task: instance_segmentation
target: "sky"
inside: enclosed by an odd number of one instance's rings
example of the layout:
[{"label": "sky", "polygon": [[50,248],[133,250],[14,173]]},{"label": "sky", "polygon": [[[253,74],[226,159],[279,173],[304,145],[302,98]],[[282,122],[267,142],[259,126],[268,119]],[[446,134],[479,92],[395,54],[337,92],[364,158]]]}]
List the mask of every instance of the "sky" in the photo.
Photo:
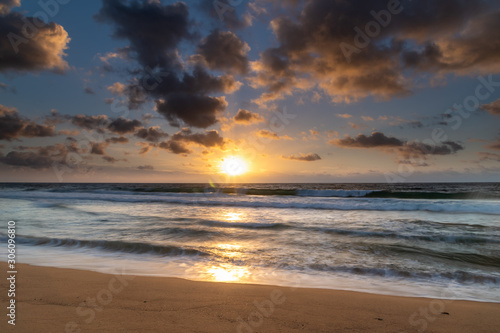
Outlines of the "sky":
[{"label": "sky", "polygon": [[161,0],[44,0],[40,1],[0,0],[0,182],[248,182],[327,182],[491,182],[500,181],[500,2],[473,0],[412,1],[344,0],[204,0],[180,2]]}]

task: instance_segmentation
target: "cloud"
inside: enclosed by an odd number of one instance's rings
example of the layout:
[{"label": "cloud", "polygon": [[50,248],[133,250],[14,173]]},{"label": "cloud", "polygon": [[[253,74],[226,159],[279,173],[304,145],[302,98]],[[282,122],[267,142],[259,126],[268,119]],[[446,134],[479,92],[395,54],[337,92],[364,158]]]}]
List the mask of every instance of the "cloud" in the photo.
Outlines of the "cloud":
[{"label": "cloud", "polygon": [[71,161],[67,161],[68,153],[72,152],[75,153],[80,153],[79,148],[74,141],[68,140],[67,144],[58,144],[47,146],[32,147],[20,146],[15,148],[21,151],[10,151],[7,155],[3,156],[0,155],[0,163],[12,166],[16,168],[30,168],[38,170],[51,168],[55,163],[59,164],[67,165],[71,164]]},{"label": "cloud", "polygon": [[493,115],[500,115],[500,99],[488,104],[486,104],[481,106],[481,109],[489,112]]},{"label": "cloud", "polygon": [[10,141],[21,137],[26,137],[30,138],[39,137],[49,137],[57,135],[56,134],[54,125],[41,125],[27,119],[20,117],[17,110],[15,108],[11,108],[0,105],[0,140],[6,140]]},{"label": "cloud", "polygon": [[90,87],[84,87],[84,91],[86,94],[95,95],[95,91]]},{"label": "cloud", "polygon": [[232,32],[223,32],[218,30],[214,30],[198,44],[198,53],[210,69],[232,72],[240,74],[247,74],[249,67],[249,63],[247,55],[250,50],[248,44],[242,41]]},{"label": "cloud", "polygon": [[134,135],[139,138],[144,139],[150,142],[157,142],[161,140],[163,138],[168,137],[168,133],[163,132],[159,126],[152,126],[154,127],[146,128],[140,128]]},{"label": "cloud", "polygon": [[339,139],[331,141],[332,144],[343,147],[357,148],[392,147],[400,147],[404,145],[404,141],[398,139],[393,137],[388,137],[384,134],[380,132],[375,132],[368,136],[361,134],[354,138],[348,136],[343,139]]},{"label": "cloud", "polygon": [[127,137],[121,136],[119,137],[113,137],[106,139],[106,142],[109,143],[113,143],[124,144],[129,142],[129,139]]},{"label": "cloud", "polygon": [[126,89],[126,87],[123,83],[117,82],[116,82],[112,85],[107,87],[107,90],[116,95],[123,95]]},{"label": "cloud", "polygon": [[422,128],[424,125],[423,126],[422,122],[418,121],[411,121],[407,123],[407,126],[413,128]]},{"label": "cloud", "polygon": [[318,154],[314,153],[310,153],[308,154],[302,154],[296,155],[282,156],[282,158],[291,160],[302,161],[312,162],[314,161],[321,160],[321,158]]},{"label": "cloud", "polygon": [[346,119],[352,118],[352,115],[348,114],[337,114],[337,118],[338,117]]},{"label": "cloud", "polygon": [[277,133],[267,130],[261,130],[256,133],[258,137],[266,138],[274,140],[282,140],[280,139],[289,140],[293,140],[292,138],[286,135],[280,137]]},{"label": "cloud", "polygon": [[28,167],[34,169],[46,169],[52,166],[53,160],[48,156],[42,156],[33,152],[23,152],[11,151],[5,156],[0,156],[0,162],[7,165],[18,167]]},{"label": "cloud", "polygon": [[144,165],[142,166],[138,166],[137,169],[140,170],[154,170],[154,167],[151,165]]},{"label": "cloud", "polygon": [[70,120],[72,124],[81,128],[89,130],[100,129],[108,125],[109,121],[108,117],[105,115],[91,116],[80,114],[79,115],[73,116]]},{"label": "cloud", "polygon": [[498,150],[500,150],[500,140],[496,142],[486,147],[488,148]]},{"label": "cloud", "polygon": [[165,149],[175,154],[188,154],[192,153],[192,151],[188,149],[185,145],[180,142],[176,141],[164,141],[159,144],[158,147],[162,149]]},{"label": "cloud", "polygon": [[244,109],[240,109],[237,114],[233,118],[236,123],[241,124],[248,125],[256,123],[263,122],[264,120],[258,113],[254,113]]},{"label": "cloud", "polygon": [[131,120],[120,117],[112,121],[108,126],[108,130],[114,133],[123,134],[131,133],[135,131],[138,127],[142,126],[142,123],[138,120]]},{"label": "cloud", "polygon": [[192,37],[189,31],[189,9],[187,5],[181,2],[164,6],[157,2],[152,1],[144,2],[135,1],[129,2],[118,0],[103,0],[103,5],[99,12],[95,17],[98,21],[114,24],[115,28],[114,33],[114,37],[118,39],[127,39],[130,43],[130,52],[134,52],[139,63],[152,69],[158,67],[169,67],[173,65],[178,65],[178,60],[177,55],[174,51],[179,42],[184,39]]},{"label": "cloud", "polygon": [[218,131],[214,130],[207,131],[204,133],[193,133],[188,129],[184,129],[181,131],[176,133],[172,136],[171,141],[183,141],[189,143],[194,143],[206,147],[218,147],[222,148],[224,145],[224,139],[219,135]]},{"label": "cloud", "polygon": [[117,159],[111,156],[107,155],[106,155],[102,157],[104,160],[110,163],[114,163],[120,160],[118,159]]},{"label": "cloud", "polygon": [[[387,13],[388,1],[358,0],[349,1],[307,0],[300,3],[300,14],[295,17],[276,16],[270,23],[278,44],[262,52],[259,60],[251,62],[255,74],[251,79],[254,86],[268,89],[257,102],[264,102],[280,98],[296,90],[307,89],[307,81],[311,88],[316,87],[331,97],[334,102],[352,102],[371,96],[377,99],[387,99],[411,94],[419,77],[425,74],[430,80],[447,74],[468,75],[478,72],[489,73],[500,73],[500,66],[496,60],[500,54],[500,45],[491,41],[500,39],[500,12],[498,3],[480,0],[464,1],[446,0],[440,1],[426,0],[402,3],[398,2],[389,22],[381,25],[374,16],[378,16],[379,20],[386,20],[387,16],[382,17],[382,9]],[[366,26],[372,21],[372,32],[366,33]],[[379,26],[375,34],[373,26]]]},{"label": "cloud", "polygon": [[0,14],[3,15],[10,13],[11,9],[15,7],[19,7],[21,5],[21,1],[19,0],[0,0]]},{"label": "cloud", "polygon": [[[424,158],[430,155],[450,155],[464,149],[463,145],[452,141],[445,141],[441,143],[435,143],[429,144],[415,141],[411,142],[393,137],[389,137],[380,132],[375,132],[368,136],[361,134],[354,138],[349,136],[342,139],[338,139],[330,141],[330,144],[346,148],[373,148],[396,152],[401,157],[405,159],[411,159]],[[404,163],[404,161],[400,161],[400,163]]]},{"label": "cloud", "polygon": [[[224,96],[212,97],[211,94],[231,93],[239,89],[241,83],[236,81],[232,75],[213,76],[199,61],[192,69],[183,63],[179,50],[179,44],[184,41],[193,42],[196,35],[188,29],[195,24],[189,17],[189,7],[181,1],[171,5],[163,5],[157,1],[139,2],[128,2],[117,0],[104,0],[102,8],[96,18],[100,21],[110,23],[114,26],[114,37],[129,40],[128,58],[135,59],[143,69],[133,72],[135,76],[124,90],[130,101],[129,108],[136,108],[148,100],[155,101],[157,111],[165,117],[172,126],[179,127],[185,125],[201,128],[206,128],[217,123],[217,116],[228,107]],[[215,51],[209,43],[213,42],[230,45],[233,53],[231,59],[238,55],[244,55],[245,49],[244,44],[240,45],[231,33],[214,33],[198,45],[208,67],[215,68],[229,67],[242,71],[245,62],[243,58],[232,59],[230,63],[221,64],[215,57]],[[219,56],[224,58],[224,53],[219,49]]]},{"label": "cloud", "polygon": [[104,142],[99,143],[95,142],[92,142],[90,143],[91,147],[90,154],[101,155],[106,155],[105,149],[109,144],[110,143]]},{"label": "cloud", "polygon": [[482,161],[486,161],[488,160],[492,161],[496,161],[500,162],[500,154],[489,153],[483,152],[479,152],[478,155],[480,156],[480,160]]},{"label": "cloud", "polygon": [[18,71],[23,72],[37,72],[45,70],[49,70],[60,73],[66,71],[69,67],[66,61],[63,59],[70,40],[66,31],[63,27],[53,22],[47,23],[43,22],[37,18],[31,17],[27,17],[20,13],[16,12],[10,12],[11,7],[20,6],[20,1],[12,1],[2,0],[0,3],[0,52],[2,60],[0,63],[0,72]]},{"label": "cloud", "polygon": [[464,149],[462,145],[458,143],[450,141],[446,141],[441,144],[433,145],[435,144],[427,144],[419,142],[406,142],[403,147],[399,149],[400,154],[403,158],[410,159],[415,158],[419,158],[423,157],[427,155],[450,155]]},{"label": "cloud", "polygon": [[206,128],[216,123],[217,121],[217,114],[226,109],[227,103],[224,97],[213,97],[196,95],[185,93],[172,94],[166,101],[158,101],[156,105],[159,113],[165,116],[165,118],[169,121],[170,125],[178,127],[181,125],[181,121],[190,126],[201,128]]},{"label": "cloud", "polygon": [[229,0],[225,0],[209,1],[201,0],[197,1],[197,5],[202,12],[207,13],[214,19],[217,24],[222,24],[226,27],[232,30],[245,28],[252,25],[252,16],[248,13],[243,14],[241,17],[238,14],[235,7],[233,6],[234,2]]}]

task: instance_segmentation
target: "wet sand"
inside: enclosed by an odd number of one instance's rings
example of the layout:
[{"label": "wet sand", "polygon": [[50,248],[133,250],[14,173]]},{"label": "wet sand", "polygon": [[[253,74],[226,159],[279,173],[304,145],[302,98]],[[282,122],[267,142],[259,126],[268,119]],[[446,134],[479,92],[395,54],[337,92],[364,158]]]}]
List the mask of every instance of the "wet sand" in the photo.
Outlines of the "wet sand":
[{"label": "wet sand", "polygon": [[[4,312],[0,332],[210,332],[472,332],[500,332],[500,303],[491,303],[385,296],[346,291],[210,282],[190,281],[176,278],[154,277],[139,277],[105,274],[87,271],[33,266],[18,264],[16,280],[16,326],[9,325],[7,314],[9,284],[6,278],[1,279],[0,303]],[[6,264],[2,262],[3,273],[6,277]]]}]

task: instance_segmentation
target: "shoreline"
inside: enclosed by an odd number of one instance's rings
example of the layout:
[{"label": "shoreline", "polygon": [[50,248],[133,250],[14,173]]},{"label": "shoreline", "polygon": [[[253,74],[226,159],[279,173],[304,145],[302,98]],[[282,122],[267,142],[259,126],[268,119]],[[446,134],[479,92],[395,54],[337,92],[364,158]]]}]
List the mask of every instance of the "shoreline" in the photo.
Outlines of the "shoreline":
[{"label": "shoreline", "polygon": [[[0,331],[11,332],[125,332],[154,332],[158,331],[179,332],[335,332],[349,331],[354,332],[496,332],[500,326],[500,303],[495,303],[381,295],[358,292],[327,289],[295,288],[264,285],[193,281],[180,278],[114,275],[81,270],[17,264],[16,289],[16,326],[9,325],[4,313]],[[9,300],[6,291],[0,295],[1,306],[6,312]],[[3,277],[1,284],[3,290],[8,291],[8,281]],[[6,263],[2,262],[3,272],[7,272]]]}]

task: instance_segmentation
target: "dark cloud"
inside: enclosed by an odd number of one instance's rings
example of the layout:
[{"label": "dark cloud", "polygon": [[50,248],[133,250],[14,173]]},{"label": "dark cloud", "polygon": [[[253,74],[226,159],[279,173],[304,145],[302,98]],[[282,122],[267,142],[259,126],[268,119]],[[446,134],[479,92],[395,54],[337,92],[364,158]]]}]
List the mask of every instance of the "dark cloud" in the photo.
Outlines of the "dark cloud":
[{"label": "dark cloud", "polygon": [[282,156],[282,158],[291,160],[302,161],[312,162],[314,161],[321,160],[321,158],[318,154],[314,153],[310,153],[308,154],[302,154],[296,155]]},{"label": "dark cloud", "polygon": [[95,91],[91,88],[89,87],[85,87],[84,90],[85,93],[88,94],[95,95]]},{"label": "dark cloud", "polygon": [[[256,102],[262,102],[281,98],[297,89],[320,88],[336,102],[349,102],[370,96],[385,98],[410,94],[419,73],[426,73],[432,79],[434,75],[441,77],[448,73],[467,75],[478,71],[490,73],[500,72],[500,67],[497,60],[500,55],[500,44],[491,41],[500,40],[500,12],[498,3],[480,0],[466,1],[446,0],[440,1],[426,0],[400,3],[394,9],[389,22],[378,23],[374,15],[381,21],[387,21],[388,2],[381,0],[358,0],[348,1],[308,0],[303,2],[302,10],[298,18],[280,16],[272,20],[271,27],[278,41],[278,45],[263,52],[260,59],[251,65],[256,74],[251,80],[254,87],[266,87],[268,91]],[[367,24],[373,31],[366,33]]]},{"label": "dark cloud", "polygon": [[113,143],[124,144],[129,142],[129,139],[123,136],[119,136],[121,137],[113,137],[106,139],[106,142],[109,143]]},{"label": "dark cloud", "polygon": [[251,124],[261,122],[263,121],[263,118],[257,113],[253,113],[249,111],[244,109],[240,109],[233,119],[236,123],[243,124]]},{"label": "dark cloud", "polygon": [[69,68],[67,62],[63,59],[66,54],[64,53],[70,40],[67,33],[63,27],[53,22],[47,23],[33,17],[27,17],[20,13],[16,12],[10,12],[10,8],[18,6],[21,2],[2,0],[0,4],[0,72],[15,71],[27,71],[36,72],[44,70],[51,70],[57,72],[63,72]]},{"label": "dark cloud", "polygon": [[57,134],[56,133],[53,126],[40,125],[35,123],[29,123],[23,128],[21,132],[21,136],[32,138],[35,137],[47,137],[54,136]]},{"label": "dark cloud", "polygon": [[90,116],[80,114],[71,118],[71,122],[72,124],[81,128],[89,130],[100,129],[108,125],[109,121],[108,117],[106,115]]},{"label": "dark cloud", "polygon": [[210,69],[223,70],[240,74],[247,74],[249,67],[249,62],[246,54],[251,50],[248,44],[242,41],[232,32],[223,32],[215,29],[211,34],[201,41],[198,47],[198,52]]},{"label": "dark cloud", "polygon": [[171,141],[167,141],[161,142],[158,146],[159,148],[168,150],[169,151],[175,154],[188,154],[192,153],[192,151],[188,149],[185,145],[180,142],[176,141],[173,141],[169,140]]},{"label": "dark cloud", "polygon": [[500,140],[496,142],[486,147],[488,148],[498,150],[500,150]]},{"label": "dark cloud", "polygon": [[153,69],[157,67],[168,68],[175,66],[180,66],[175,48],[184,39],[192,38],[189,29],[189,7],[184,3],[180,2],[170,5],[163,6],[159,2],[151,1],[134,1],[128,2],[120,0],[103,0],[102,8],[96,16],[97,21],[110,23],[115,26],[114,37],[130,41],[129,51],[134,54],[141,65]]},{"label": "dark cloud", "polygon": [[224,145],[224,139],[219,135],[218,131],[214,130],[207,131],[204,133],[193,133],[188,129],[184,129],[177,133],[172,136],[171,141],[183,141],[189,143],[194,143],[206,147],[213,147],[217,146],[222,148]]},{"label": "dark cloud", "polygon": [[223,111],[227,107],[227,103],[223,97],[212,97],[200,95],[196,95],[185,93],[172,94],[167,100],[157,102],[157,109],[160,114],[164,115],[172,126],[181,126],[181,121],[190,126],[201,128],[206,128],[216,123],[217,121],[217,114]]},{"label": "dark cloud", "polygon": [[345,137],[347,138],[334,140],[332,143],[338,146],[344,147],[363,148],[386,147],[398,147],[403,146],[405,142],[396,138],[392,137],[388,137],[384,134],[380,132],[375,132],[368,136],[362,134],[358,135],[355,139],[349,136]]},{"label": "dark cloud", "polygon": [[36,147],[19,146],[14,148],[21,151],[12,151],[4,156],[0,156],[0,163],[19,168],[46,169],[52,167],[55,163],[67,165],[68,153],[73,152],[77,152],[80,150],[69,143],[69,145],[59,144],[55,144],[55,145]]},{"label": "dark cloud", "polygon": [[55,129],[53,125],[41,125],[27,119],[21,118],[18,112],[15,108],[10,108],[0,105],[0,140],[6,140],[10,141],[21,137],[26,137],[30,138],[37,137],[48,137],[56,135]]},{"label": "dark cloud", "polygon": [[144,165],[142,166],[138,166],[137,169],[140,170],[154,170],[154,167],[150,165]]},{"label": "dark cloud", "polygon": [[[245,28],[251,25],[252,17],[247,13],[242,15],[238,15],[237,10],[235,6],[231,5],[234,1],[228,0],[206,1],[208,0],[198,0],[197,3],[198,8],[203,12],[208,14],[216,23],[232,30]],[[243,3],[239,4],[243,6]]]},{"label": "dark cloud", "polygon": [[380,132],[375,132],[368,136],[361,134],[354,138],[349,136],[342,139],[338,139],[330,141],[330,144],[347,148],[372,148],[396,151],[401,158],[408,159],[425,158],[425,156],[434,155],[450,155],[464,149],[463,145],[452,141],[447,141],[436,144],[437,143],[430,144],[414,141],[415,142],[410,142],[393,137],[389,137]]},{"label": "dark cloud", "polygon": [[53,160],[48,156],[43,156],[39,154],[32,152],[21,152],[11,151],[5,156],[0,156],[0,162],[7,165],[18,167],[27,167],[35,169],[46,169],[52,166]]},{"label": "dark cloud", "polygon": [[142,123],[138,120],[133,120],[127,119],[120,117],[111,122],[108,126],[108,130],[114,133],[123,134],[131,133],[135,131],[138,127],[142,126]]},{"label": "dark cloud", "polygon": [[500,99],[488,104],[486,104],[481,106],[481,109],[489,112],[493,115],[500,115]]},{"label": "dark cloud", "polygon": [[134,135],[139,138],[144,139],[150,142],[158,142],[162,139],[166,137],[168,137],[168,133],[163,132],[159,126],[153,126],[155,127],[146,128],[142,128],[137,131]]},{"label": "dark cloud", "polygon": [[90,143],[91,147],[90,153],[92,154],[99,155],[106,155],[105,148],[110,144],[106,142],[96,143],[98,142],[92,142]]},{"label": "dark cloud", "polygon": [[111,156],[107,155],[106,155],[102,157],[104,160],[110,163],[114,163],[118,161],[119,161],[119,160]]},{"label": "dark cloud", "polygon": [[399,149],[400,155],[404,158],[408,159],[417,158],[428,155],[450,155],[464,149],[462,145],[455,142],[450,141],[446,141],[441,144],[434,145],[417,142],[407,142],[404,146]]},{"label": "dark cloud", "polygon": [[[188,6],[180,2],[170,5],[163,5],[158,2],[128,2],[117,0],[104,0],[102,9],[97,16],[98,20],[114,24],[114,37],[126,39],[130,42],[130,57],[136,60],[144,69],[131,72],[136,75],[124,91],[129,100],[129,107],[136,108],[149,99],[156,101],[156,108],[169,122],[173,126],[179,127],[185,125],[202,128],[207,128],[217,122],[217,115],[226,108],[227,104],[224,97],[211,97],[210,94],[231,93],[238,89],[241,84],[230,75],[213,76],[199,63],[191,70],[183,65],[179,57],[179,44],[183,41],[193,42],[195,35],[189,31],[190,23]],[[214,68],[221,65],[212,58],[212,51],[208,44],[204,49],[201,43],[202,51],[211,57],[206,63]],[[242,67],[233,61],[230,66]],[[233,35],[223,35],[224,41]],[[221,49],[220,56],[224,56]]]}]

